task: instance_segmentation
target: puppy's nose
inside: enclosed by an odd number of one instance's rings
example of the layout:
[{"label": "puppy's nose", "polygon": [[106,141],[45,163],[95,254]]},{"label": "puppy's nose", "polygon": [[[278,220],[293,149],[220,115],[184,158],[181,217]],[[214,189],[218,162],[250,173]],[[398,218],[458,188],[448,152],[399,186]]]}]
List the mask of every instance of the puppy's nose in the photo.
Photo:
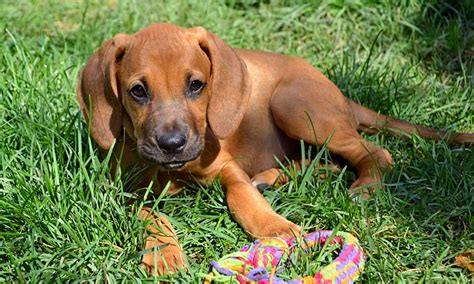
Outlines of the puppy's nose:
[{"label": "puppy's nose", "polygon": [[159,147],[164,153],[169,154],[176,154],[182,152],[185,147],[185,145],[187,141],[186,135],[180,132],[168,132],[170,133],[165,133],[158,137],[157,142],[157,143]]}]

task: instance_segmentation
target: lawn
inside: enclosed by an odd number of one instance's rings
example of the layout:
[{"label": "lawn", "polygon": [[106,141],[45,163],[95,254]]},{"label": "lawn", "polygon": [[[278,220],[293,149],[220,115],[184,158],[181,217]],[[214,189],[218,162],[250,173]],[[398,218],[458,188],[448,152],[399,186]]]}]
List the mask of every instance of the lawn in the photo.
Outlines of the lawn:
[{"label": "lawn", "polygon": [[[124,189],[122,175],[110,176],[108,162],[99,160],[97,148],[88,135],[75,98],[75,87],[80,70],[94,50],[106,39],[119,32],[132,33],[151,23],[164,21],[186,26],[204,26],[235,47],[265,50],[303,57],[332,79],[346,95],[363,104],[389,115],[434,127],[463,132],[474,132],[474,4],[472,0],[450,1],[386,1],[376,4],[371,1],[293,1],[224,0],[220,1],[157,1],[5,0],[0,2],[0,91],[0,282],[63,282],[68,281],[101,282],[141,282],[150,278],[140,264],[145,229],[135,213],[140,206],[162,204],[160,210],[171,219],[189,259],[189,271],[173,276],[176,283],[199,283],[210,262],[251,242],[228,213],[222,191],[217,182],[208,188],[191,183],[181,195],[145,199]],[[347,190],[355,176],[354,169],[344,166],[341,173],[329,174],[325,180],[309,171],[293,173],[288,185],[264,193],[276,211],[309,231],[334,228],[351,233],[359,239],[368,257],[361,282],[471,282],[473,277],[467,269],[454,265],[456,256],[474,247],[474,160],[472,147],[452,146],[415,137],[402,141],[382,133],[366,138],[390,150],[395,162],[392,172],[386,174],[385,189],[377,192],[369,201],[352,203]],[[311,272],[316,264],[308,260],[301,260],[301,264],[287,268],[286,277],[292,277]],[[319,158],[332,159],[323,148]]]}]

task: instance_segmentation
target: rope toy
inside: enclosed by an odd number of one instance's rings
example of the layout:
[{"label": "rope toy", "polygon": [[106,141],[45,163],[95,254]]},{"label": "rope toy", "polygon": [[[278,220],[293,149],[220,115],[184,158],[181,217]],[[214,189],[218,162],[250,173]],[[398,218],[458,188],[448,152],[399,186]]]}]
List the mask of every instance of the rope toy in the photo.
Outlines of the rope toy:
[{"label": "rope toy", "polygon": [[[286,283],[291,284],[334,283],[353,283],[362,272],[364,268],[365,260],[365,256],[361,247],[358,241],[353,235],[344,232],[322,231],[317,231],[304,235],[300,244],[294,238],[281,238],[277,237],[267,238],[255,241],[253,245],[243,247],[239,252],[232,253],[225,256],[218,261],[212,261],[210,264],[210,273],[205,277],[204,284],[217,283],[235,283],[282,284]],[[343,247],[334,261],[322,269],[313,276],[307,276],[294,280],[284,281],[276,276],[277,268],[281,268],[285,266],[294,249],[298,246],[302,248],[307,254],[310,248],[321,248],[329,241],[329,244],[338,244]]]}]

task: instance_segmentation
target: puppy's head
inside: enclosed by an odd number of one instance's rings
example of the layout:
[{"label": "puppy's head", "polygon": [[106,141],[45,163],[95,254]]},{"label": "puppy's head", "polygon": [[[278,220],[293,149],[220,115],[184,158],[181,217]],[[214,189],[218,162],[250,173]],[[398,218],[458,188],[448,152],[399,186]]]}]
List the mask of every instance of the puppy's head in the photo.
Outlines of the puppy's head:
[{"label": "puppy's head", "polygon": [[204,149],[206,129],[208,125],[216,137],[222,139],[231,135],[241,122],[250,91],[250,85],[245,64],[229,46],[216,36],[202,28],[186,29],[167,24],[158,24],[149,27],[133,35],[120,34],[103,44],[90,59],[82,72],[77,91],[77,97],[86,120],[90,122],[91,134],[102,149],[109,149],[124,127],[127,135],[136,141],[139,155],[147,162],[158,165],[166,169],[177,169],[183,167],[186,162],[196,159]]}]

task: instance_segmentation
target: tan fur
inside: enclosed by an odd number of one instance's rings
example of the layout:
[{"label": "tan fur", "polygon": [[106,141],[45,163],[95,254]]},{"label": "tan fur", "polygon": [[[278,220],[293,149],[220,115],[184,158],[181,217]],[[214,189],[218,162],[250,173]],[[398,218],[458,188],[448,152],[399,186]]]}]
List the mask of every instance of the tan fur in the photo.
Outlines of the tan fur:
[{"label": "tan fur", "polygon": [[[108,150],[116,138],[115,153],[122,155],[120,167],[138,166],[144,168],[140,186],[146,186],[151,180],[155,181],[157,195],[168,180],[172,182],[172,190],[180,190],[182,180],[197,181],[205,184],[219,177],[225,191],[227,204],[232,215],[247,233],[257,238],[270,236],[299,234],[301,228],[276,213],[254,186],[260,182],[273,183],[281,175],[274,157],[298,159],[300,138],[307,143],[320,146],[329,140],[327,146],[330,151],[345,158],[358,171],[358,178],[351,187],[352,192],[361,190],[368,195],[372,189],[382,186],[382,171],[389,169],[392,162],[389,152],[362,139],[357,130],[373,132],[385,127],[394,133],[400,131],[437,139],[445,138],[452,142],[473,143],[474,134],[457,134],[451,135],[384,116],[361,106],[344,97],[338,88],[319,71],[302,59],[270,53],[231,48],[218,37],[202,28],[187,29],[167,24],[156,24],[130,36],[119,35],[104,43],[91,58],[84,69],[77,89],[78,99],[87,122],[91,123],[91,134],[102,149]],[[170,224],[165,223],[172,239],[155,238],[146,243],[148,248],[165,241],[173,244],[165,253],[165,259],[156,259],[150,254],[144,257],[145,264],[152,267],[157,263],[157,272],[164,273],[184,266],[181,250]],[[182,141],[175,137],[185,138],[186,143],[179,150],[166,151],[158,143],[167,135],[174,135],[172,141]],[[140,103],[129,94],[135,84],[144,84],[149,95],[145,103]],[[207,83],[198,96],[189,96],[189,83],[195,80]],[[154,214],[147,214],[145,218],[159,220]],[[163,261],[168,262],[168,269],[163,269]]]}]

